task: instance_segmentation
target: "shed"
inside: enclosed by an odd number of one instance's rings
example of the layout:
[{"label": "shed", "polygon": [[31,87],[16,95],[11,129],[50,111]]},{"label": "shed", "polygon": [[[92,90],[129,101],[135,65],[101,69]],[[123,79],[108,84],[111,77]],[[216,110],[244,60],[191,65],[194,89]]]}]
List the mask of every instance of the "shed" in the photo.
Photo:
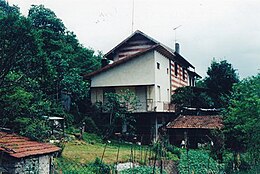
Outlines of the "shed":
[{"label": "shed", "polygon": [[187,139],[188,137],[189,141],[189,146],[193,148],[197,147],[198,143],[202,143],[209,142],[210,138],[211,130],[216,129],[221,129],[223,126],[222,116],[218,115],[192,116],[194,115],[182,115],[178,117],[173,121],[168,123],[166,127],[169,131],[170,138],[170,142],[175,145],[179,146],[183,140]]},{"label": "shed", "polygon": [[11,174],[30,173],[47,174],[51,172],[51,166],[53,162],[53,158],[55,154],[60,151],[60,148],[51,144],[43,143],[35,141],[30,140],[29,138],[18,135],[19,134],[4,132],[0,131],[0,153],[1,161],[0,165],[2,169],[2,174],[13,173]]}]

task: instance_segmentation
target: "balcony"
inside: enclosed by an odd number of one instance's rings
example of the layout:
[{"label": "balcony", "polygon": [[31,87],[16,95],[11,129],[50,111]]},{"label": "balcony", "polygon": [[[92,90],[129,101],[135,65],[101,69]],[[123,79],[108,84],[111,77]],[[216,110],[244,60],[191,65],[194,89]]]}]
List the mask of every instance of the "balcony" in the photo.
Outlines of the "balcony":
[{"label": "balcony", "polygon": [[168,102],[153,101],[153,99],[147,99],[147,102],[139,102],[136,111],[133,112],[175,112],[175,105]]}]

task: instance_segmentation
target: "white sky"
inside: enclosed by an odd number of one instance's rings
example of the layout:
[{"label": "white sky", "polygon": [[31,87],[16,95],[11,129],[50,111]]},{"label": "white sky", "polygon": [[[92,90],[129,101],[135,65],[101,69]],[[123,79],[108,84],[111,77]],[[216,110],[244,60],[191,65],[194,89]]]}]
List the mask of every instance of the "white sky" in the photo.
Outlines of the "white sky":
[{"label": "white sky", "polygon": [[[180,44],[180,51],[183,56],[196,67],[196,71],[204,77],[213,57],[217,60],[228,60],[238,71],[240,77],[243,78],[249,76],[256,75],[260,70],[260,0],[134,0],[134,30],[140,30],[162,43],[170,47],[174,46],[175,35],[173,28],[182,25],[177,30],[177,40]],[[14,4],[19,6],[23,14],[27,15],[30,5],[35,4],[35,5],[42,4],[54,11],[57,16],[63,21],[68,30],[73,31],[84,46],[99,50],[105,53],[131,34],[132,12],[133,0],[8,0],[10,5]]]}]

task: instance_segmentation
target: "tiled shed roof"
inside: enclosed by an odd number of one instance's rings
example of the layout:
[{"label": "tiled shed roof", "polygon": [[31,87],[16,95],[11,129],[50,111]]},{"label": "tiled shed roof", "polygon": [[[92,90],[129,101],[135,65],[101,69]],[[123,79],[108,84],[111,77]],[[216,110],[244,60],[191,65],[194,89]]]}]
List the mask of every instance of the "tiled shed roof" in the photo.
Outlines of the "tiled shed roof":
[{"label": "tiled shed roof", "polygon": [[189,115],[185,116],[180,116],[173,121],[167,124],[167,128],[169,129],[182,128],[193,128],[210,129],[218,129],[223,127],[222,118],[222,117],[218,115],[200,116],[192,116]]},{"label": "tiled shed roof", "polygon": [[18,135],[14,133],[10,133],[2,132],[0,130],[0,151],[3,151],[13,157],[17,158],[21,158],[29,156],[46,154],[56,152],[60,150],[60,148],[56,146],[50,144],[37,142],[38,141],[33,141],[28,138],[21,136]]}]

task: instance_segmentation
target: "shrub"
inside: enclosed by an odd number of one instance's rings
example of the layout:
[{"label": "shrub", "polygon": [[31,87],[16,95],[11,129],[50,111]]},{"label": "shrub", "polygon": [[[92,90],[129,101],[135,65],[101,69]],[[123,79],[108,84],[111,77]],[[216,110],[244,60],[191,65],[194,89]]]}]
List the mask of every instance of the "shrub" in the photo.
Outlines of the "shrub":
[{"label": "shrub", "polygon": [[[134,174],[132,173],[137,174],[149,174],[153,173],[153,167],[145,166],[141,166],[139,167],[131,168],[121,171],[120,174]],[[155,170],[155,173],[159,173],[160,171],[157,167]],[[163,174],[166,174],[165,170],[164,172],[163,170]]]},{"label": "shrub", "polygon": [[214,173],[218,173],[219,171],[218,164],[214,159],[209,156],[209,152],[204,150],[189,150],[188,153],[189,161],[188,159],[186,150],[183,150],[179,161],[178,170],[180,174],[188,174],[188,165],[191,173],[201,174]]},{"label": "shrub", "polygon": [[98,158],[96,158],[94,162],[89,165],[90,166],[93,168],[95,173],[109,174],[110,173],[110,169],[109,165],[108,165],[104,163]]},{"label": "shrub", "polygon": [[89,133],[85,133],[87,132],[83,133],[83,140],[88,143],[93,144],[98,143],[102,143],[102,138],[99,136],[95,134]]}]

